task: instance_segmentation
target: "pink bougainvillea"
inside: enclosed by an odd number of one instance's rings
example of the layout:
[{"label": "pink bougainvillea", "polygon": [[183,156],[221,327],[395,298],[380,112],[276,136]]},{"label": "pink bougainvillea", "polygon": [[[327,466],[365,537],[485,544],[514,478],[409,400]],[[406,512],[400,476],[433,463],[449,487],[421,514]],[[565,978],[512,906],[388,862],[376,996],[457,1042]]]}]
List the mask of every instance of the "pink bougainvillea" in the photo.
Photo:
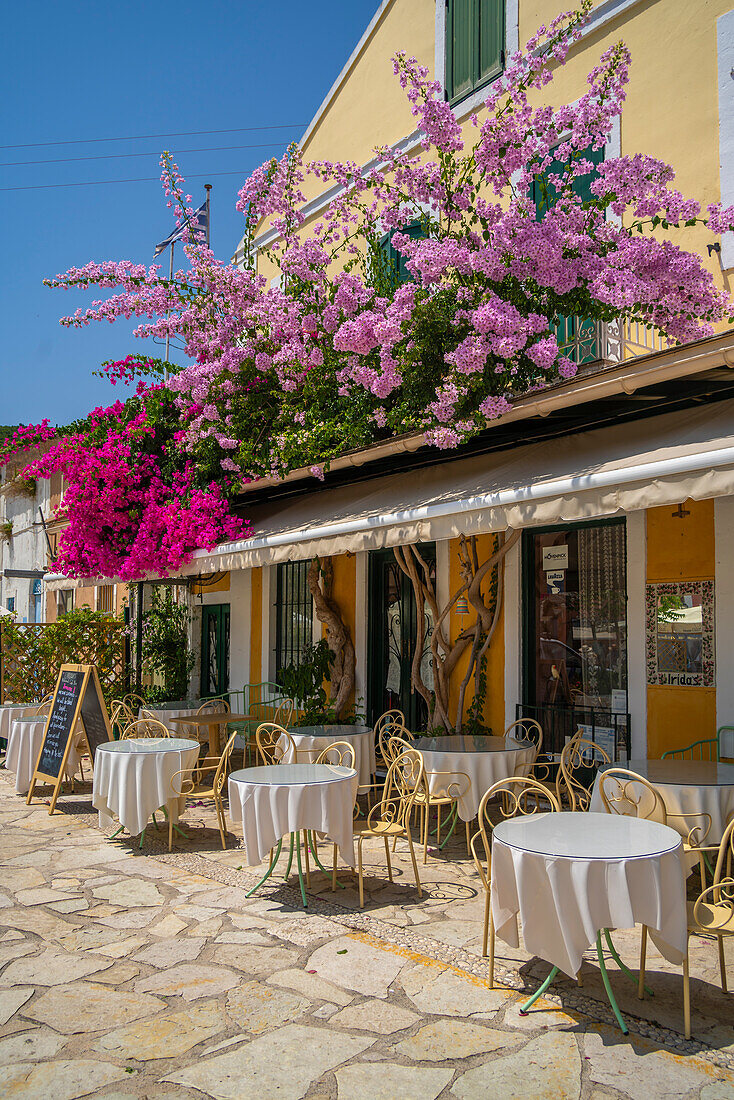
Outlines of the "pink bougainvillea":
[{"label": "pink bougainvillea", "polygon": [[[419,127],[416,147],[377,148],[370,166],[324,161],[307,164],[297,146],[253,172],[238,195],[245,226],[239,267],[219,261],[193,233],[184,247],[188,266],[167,278],[158,266],[115,261],[85,264],[47,282],[61,288],[100,286],[107,295],[61,320],[69,326],[136,317],[138,337],[182,339],[186,361],[162,382],[160,362],[135,355],[105,366],[111,381],[149,377],[120,419],[111,411],[57,440],[32,468],[39,474],[62,466],[66,473],[64,563],[73,571],[133,576],[147,569],[173,570],[196,548],[248,529],[228,512],[227,502],[246,484],[302,466],[322,480],[334,455],[403,432],[420,432],[435,447],[453,448],[509,410],[515,397],[576,373],[576,362],[560,336],[560,318],[643,323],[676,343],[710,334],[734,309],[701,257],[675,241],[675,231],[703,221],[714,234],[734,229],[734,208],[701,207],[675,190],[673,168],[648,155],[599,158],[623,109],[630,57],[621,41],[604,52],[576,103],[552,107],[543,103],[542,89],[550,84],[589,17],[590,0],[578,12],[567,12],[539,30],[488,88],[485,109],[462,128],[429,71],[401,52],[392,65]],[[161,161],[164,192],[178,219],[188,224],[194,213],[177,166],[166,153]],[[318,185],[333,197],[316,222],[306,222],[305,198]],[[255,270],[255,234],[264,229],[258,252],[280,270],[280,279],[266,278]]]}]

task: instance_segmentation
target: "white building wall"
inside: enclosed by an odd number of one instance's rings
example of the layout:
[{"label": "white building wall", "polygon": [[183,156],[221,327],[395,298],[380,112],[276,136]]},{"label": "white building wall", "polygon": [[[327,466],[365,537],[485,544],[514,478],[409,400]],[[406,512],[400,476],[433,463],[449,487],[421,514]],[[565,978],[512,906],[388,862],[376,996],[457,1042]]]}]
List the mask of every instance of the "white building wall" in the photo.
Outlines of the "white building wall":
[{"label": "white building wall", "polygon": [[50,481],[39,481],[32,497],[15,490],[12,479],[4,482],[0,488],[0,523],[12,523],[12,533],[9,539],[0,542],[0,598],[3,608],[7,608],[9,599],[15,599],[16,622],[46,621],[46,594],[42,584],[40,614],[36,620],[33,616],[32,603],[33,582],[40,579],[47,570],[48,560],[47,544],[39,513],[39,507],[43,512],[44,518],[48,520],[50,511],[49,496]]},{"label": "white building wall", "polygon": [[627,514],[627,566],[628,708],[631,726],[631,758],[647,758],[647,681],[645,659],[645,593],[647,548],[646,543],[646,512],[640,511]]}]

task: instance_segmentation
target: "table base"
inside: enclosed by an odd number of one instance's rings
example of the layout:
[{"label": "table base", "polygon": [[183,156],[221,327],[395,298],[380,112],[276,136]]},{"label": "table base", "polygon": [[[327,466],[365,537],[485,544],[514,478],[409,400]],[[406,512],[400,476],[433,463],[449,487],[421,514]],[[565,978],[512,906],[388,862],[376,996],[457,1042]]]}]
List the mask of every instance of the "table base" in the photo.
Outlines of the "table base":
[{"label": "table base", "polygon": [[[619,1009],[612,989],[603,954],[601,938],[602,931],[598,931],[596,940],[597,952],[602,979],[607,997],[616,1019],[623,1034],[627,1035],[629,1031]],[[642,983],[642,974],[638,980],[621,959],[612,942],[609,929],[604,928],[603,932],[610,952],[623,973],[635,984],[642,987],[638,993],[642,997],[642,989],[652,997],[654,992]],[[547,990],[558,972],[558,966],[553,966],[546,978],[532,996],[520,1007],[519,1012],[520,1016],[527,1016],[530,1008]]]},{"label": "table base", "polygon": [[[304,909],[308,908],[301,858],[301,836],[300,831],[296,833],[292,832],[289,835],[290,841],[288,861],[284,877],[286,881],[290,873],[295,849],[300,890]],[[269,868],[255,886],[245,895],[248,899],[271,877],[275,869],[283,847],[283,837],[278,840],[276,848],[271,851],[271,856]],[[309,843],[307,838],[305,847],[306,883],[310,888],[310,872],[308,847]]]}]

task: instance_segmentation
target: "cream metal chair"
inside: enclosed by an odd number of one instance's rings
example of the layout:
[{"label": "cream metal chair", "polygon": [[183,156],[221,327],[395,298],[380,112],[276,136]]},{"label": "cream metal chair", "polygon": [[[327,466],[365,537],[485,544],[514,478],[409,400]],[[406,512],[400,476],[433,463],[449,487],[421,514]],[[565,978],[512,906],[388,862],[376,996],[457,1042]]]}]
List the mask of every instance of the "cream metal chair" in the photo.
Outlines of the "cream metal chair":
[{"label": "cream metal chair", "polygon": [[40,716],[49,714],[54,695],[53,691],[44,696],[33,712],[34,716]]},{"label": "cream metal chair", "polygon": [[141,695],[133,693],[127,693],[122,700],[131,712],[137,713],[146,706],[146,700]]},{"label": "cream metal chair", "polygon": [[382,751],[383,742],[388,738],[392,736],[394,731],[403,730],[408,734],[407,740],[412,739],[412,734],[409,734],[405,726],[405,718],[403,712],[395,708],[383,713],[376,721],[373,728],[373,735],[377,749],[386,765],[389,764]]},{"label": "cream metal chair", "polygon": [[[591,800],[593,785],[600,764],[611,765],[611,760],[606,751],[594,742],[583,738],[580,729],[564,747],[560,755],[560,765],[556,780],[556,795],[558,803],[562,806],[564,790],[567,796],[571,812],[588,811]],[[589,773],[593,768],[594,775],[589,786],[581,780],[589,777]]]},{"label": "cream metal chair", "polygon": [[[356,753],[353,745],[344,741],[336,741],[324,747],[314,763],[355,769]],[[304,833],[304,845],[307,871],[309,867],[309,846],[317,862],[321,867],[318,857],[317,838],[315,831],[307,830]],[[336,890],[336,876],[338,852],[338,846],[334,842],[332,858],[332,890]],[[355,810],[357,809],[355,798]]]},{"label": "cream metal chair", "polygon": [[[222,846],[226,851],[226,822],[222,794],[237,733],[230,736],[218,761],[212,764],[196,764],[193,768],[180,770],[173,775],[171,781],[171,789],[174,797],[178,795],[176,779],[180,777],[181,795],[198,800],[213,800],[215,805]],[[171,852],[174,826],[173,819],[169,816],[169,850]],[[213,772],[211,784],[203,783],[204,774]]]},{"label": "cream metal chair", "polygon": [[129,725],[136,720],[135,716],[123,700],[111,700],[111,723],[113,730],[117,729],[120,734]]},{"label": "cream metal chair", "polygon": [[126,739],[133,739],[148,738],[152,739],[165,738],[169,738],[170,734],[168,728],[161,722],[155,719],[146,717],[135,720],[125,728],[121,735],[121,740]]},{"label": "cream metal chair", "polygon": [[231,708],[229,702],[225,697],[214,697],[204,701],[196,711],[197,715],[212,713],[231,713]]},{"label": "cream metal chair", "polygon": [[[365,841],[371,839],[382,839],[384,843],[389,881],[393,881],[389,847],[389,839],[405,838],[408,843],[418,894],[422,898],[422,891],[410,827],[411,816],[416,796],[424,787],[423,760],[415,749],[408,749],[396,756],[390,765],[380,800],[369,812],[365,820],[355,822],[355,834],[357,841],[360,909],[364,907],[363,846]],[[335,864],[331,889],[336,885]]]},{"label": "cream metal chair", "polygon": [[255,736],[258,758],[263,765],[275,765],[281,763],[287,755],[291,755],[291,762],[297,762],[297,750],[293,739],[286,729],[273,722],[264,722],[256,729]]},{"label": "cream metal chair", "polygon": [[513,722],[506,729],[503,735],[506,741],[509,738],[518,742],[531,742],[537,746],[537,754],[541,754],[543,741],[543,731],[541,725],[537,720],[525,718],[521,718]]},{"label": "cream metal chair", "polygon": [[[471,839],[471,853],[485,893],[485,901],[483,931],[483,956],[487,957],[489,947],[489,986],[494,987],[495,932],[491,914],[491,841],[495,824],[490,817],[488,806],[497,797],[499,813],[504,820],[519,816],[529,816],[537,813],[560,812],[560,807],[554,795],[545,785],[531,778],[515,776],[497,782],[485,792],[480,804],[477,817],[479,830]],[[476,849],[480,840],[483,848],[483,856]]]},{"label": "cream metal chair", "polygon": [[[712,885],[704,889],[693,902],[688,902],[688,935],[706,935],[715,936],[717,940],[722,993],[728,993],[724,940],[725,936],[734,936],[734,879],[732,875],[732,860],[734,856],[734,818],[727,826],[719,846]],[[690,983],[688,945],[683,965],[684,1001],[684,1023],[686,1040],[691,1038]],[[638,996],[643,997],[646,959],[647,928],[643,925],[641,948]]]}]

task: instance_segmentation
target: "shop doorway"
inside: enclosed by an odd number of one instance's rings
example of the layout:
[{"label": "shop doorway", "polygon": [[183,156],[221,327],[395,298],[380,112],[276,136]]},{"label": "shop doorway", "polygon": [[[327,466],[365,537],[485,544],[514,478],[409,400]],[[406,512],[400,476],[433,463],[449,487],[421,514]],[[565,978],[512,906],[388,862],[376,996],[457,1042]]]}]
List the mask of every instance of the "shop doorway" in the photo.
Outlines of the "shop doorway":
[{"label": "shop doorway", "polygon": [[202,606],[201,675],[201,698],[224,695],[229,691],[230,637],[230,604],[219,604]]},{"label": "shop doorway", "polygon": [[[403,712],[409,729],[418,731],[426,727],[427,709],[425,702],[411,687],[411,668],[416,646],[421,648],[422,678],[429,690],[433,687],[431,643],[432,624],[428,622],[418,623],[416,600],[411,582],[398,566],[393,550],[372,551],[369,558],[368,633],[368,689],[367,712],[368,721],[372,724],[388,709],[398,708]],[[436,557],[435,543],[420,546],[421,555],[429,563],[435,580]]]},{"label": "shop doorway", "polygon": [[539,719],[544,729],[544,748],[557,753],[580,726],[615,758],[629,738],[627,691],[626,528],[624,519],[586,524],[560,526],[523,533],[523,600],[524,638],[523,713]]}]

